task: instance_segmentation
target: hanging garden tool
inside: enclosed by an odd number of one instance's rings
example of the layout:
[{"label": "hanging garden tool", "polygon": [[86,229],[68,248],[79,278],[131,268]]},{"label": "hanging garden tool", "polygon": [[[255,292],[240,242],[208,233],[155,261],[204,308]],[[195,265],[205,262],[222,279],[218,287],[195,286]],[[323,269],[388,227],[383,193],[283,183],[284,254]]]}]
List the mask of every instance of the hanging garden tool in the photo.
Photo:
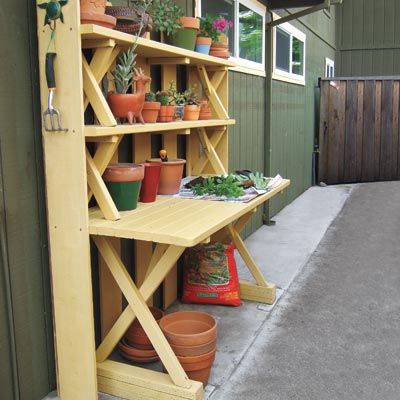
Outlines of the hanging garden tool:
[{"label": "hanging garden tool", "polygon": [[61,116],[59,111],[53,105],[53,99],[56,87],[54,68],[54,60],[56,56],[56,52],[49,52],[50,45],[54,42],[56,29],[56,22],[59,18],[64,23],[64,19],[62,11],[62,7],[67,4],[68,0],[51,0],[46,3],[39,4],[38,7],[46,11],[44,25],[49,25],[51,31],[50,40],[46,51],[45,60],[45,71],[48,90],[48,99],[47,108],[43,114],[43,121],[45,130],[51,132],[61,131],[65,132],[69,130],[61,128]]}]

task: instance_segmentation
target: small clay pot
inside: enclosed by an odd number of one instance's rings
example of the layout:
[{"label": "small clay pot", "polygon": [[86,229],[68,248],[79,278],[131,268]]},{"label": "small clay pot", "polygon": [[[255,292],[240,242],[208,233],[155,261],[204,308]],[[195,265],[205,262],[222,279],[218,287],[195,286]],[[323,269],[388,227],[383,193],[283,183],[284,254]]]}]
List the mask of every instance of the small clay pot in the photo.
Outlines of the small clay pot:
[{"label": "small clay pot", "polygon": [[192,311],[185,311],[181,312],[177,312],[166,315],[160,320],[159,325],[167,339],[171,344],[181,346],[193,346],[205,344],[215,340],[217,336],[217,323],[214,317],[207,313]]},{"label": "small clay pot", "polygon": [[142,114],[143,118],[146,123],[153,123],[157,122],[158,117],[161,105],[159,102],[144,102],[144,105],[142,110]]},{"label": "small clay pot", "polygon": [[181,24],[182,22],[183,28],[193,29],[197,29],[196,30],[200,29],[200,21],[199,19],[194,17],[182,16],[180,19]]},{"label": "small clay pot", "polygon": [[182,178],[184,165],[187,161],[183,159],[170,159],[166,162],[162,162],[160,158],[155,159],[146,160],[149,162],[161,162],[161,171],[158,190],[158,194],[163,195],[171,195],[175,194],[179,192]]},{"label": "small clay pot", "polygon": [[194,121],[199,119],[200,110],[200,106],[196,105],[186,105],[184,111],[183,120],[186,121]]},{"label": "small clay pot", "polygon": [[198,38],[197,36],[196,42],[195,51],[200,53],[208,55],[210,51],[210,49],[212,42],[211,38],[199,36]]},{"label": "small clay pot", "polygon": [[216,340],[213,340],[209,342],[204,344],[192,346],[182,346],[171,344],[171,347],[176,355],[185,357],[192,356],[197,356],[208,353],[214,349],[215,349],[216,345]]},{"label": "small clay pot", "polygon": [[174,117],[174,111],[175,113],[174,107],[173,105],[169,105],[167,106],[161,106],[160,109],[158,118],[158,122],[172,122]]},{"label": "small clay pot", "polygon": [[230,55],[229,51],[227,50],[220,51],[214,50],[210,50],[210,51],[209,55],[212,56],[225,59],[229,59]]},{"label": "small clay pot", "polygon": [[[135,320],[128,329],[125,335],[126,343],[139,349],[148,350],[154,349],[150,340],[139,322],[136,318]],[[158,308],[154,307],[150,307],[150,311],[157,322],[164,316],[164,312]]]},{"label": "small clay pot", "polygon": [[92,12],[81,12],[80,15],[80,20],[81,24],[93,24],[105,27],[111,29],[115,27],[117,22],[116,18],[113,17],[108,15]]},{"label": "small clay pot", "polygon": [[154,349],[146,350],[140,349],[128,344],[126,340],[124,339],[123,339],[119,342],[118,347],[120,351],[121,352],[133,357],[147,358],[152,357],[156,357],[157,355],[156,351]]},{"label": "small clay pot", "polygon": [[80,0],[80,11],[84,13],[89,13],[104,14],[107,2],[107,0]]},{"label": "small clay pot", "polygon": [[208,120],[212,118],[212,113],[211,109],[208,104],[207,100],[203,100],[201,103],[200,108],[199,120]]}]

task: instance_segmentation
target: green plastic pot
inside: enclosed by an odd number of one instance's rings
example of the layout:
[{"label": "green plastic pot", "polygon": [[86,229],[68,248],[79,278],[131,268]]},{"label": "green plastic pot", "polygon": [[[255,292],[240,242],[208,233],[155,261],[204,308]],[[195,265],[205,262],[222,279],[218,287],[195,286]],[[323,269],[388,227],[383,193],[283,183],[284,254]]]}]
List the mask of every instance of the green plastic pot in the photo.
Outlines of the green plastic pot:
[{"label": "green plastic pot", "polygon": [[196,43],[197,36],[199,28],[199,21],[197,18],[189,17],[181,17],[180,22],[182,23],[183,27],[174,34],[167,37],[167,42],[171,45],[189,50],[194,51]]},{"label": "green plastic pot", "polygon": [[103,177],[110,194],[118,210],[121,211],[133,210],[137,208],[138,200],[142,181],[144,177],[144,166],[139,164],[123,163],[125,164],[111,164],[106,170]]}]

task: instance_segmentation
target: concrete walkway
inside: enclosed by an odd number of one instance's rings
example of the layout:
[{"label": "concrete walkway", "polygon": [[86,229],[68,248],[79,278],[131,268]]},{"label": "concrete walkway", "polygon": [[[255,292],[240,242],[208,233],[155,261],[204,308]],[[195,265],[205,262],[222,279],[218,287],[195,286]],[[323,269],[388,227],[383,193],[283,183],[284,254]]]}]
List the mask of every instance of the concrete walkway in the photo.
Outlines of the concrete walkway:
[{"label": "concrete walkway", "polygon": [[297,400],[400,400],[400,182],[366,184],[355,187],[341,214],[331,226],[320,245],[303,270],[261,326],[251,346],[227,381],[212,394],[211,400]]},{"label": "concrete walkway", "polygon": [[[250,368],[249,373],[253,380],[260,384],[260,395],[253,391],[247,382],[246,370],[253,353],[265,352],[261,345],[269,342],[264,338],[274,335],[269,326],[269,321],[275,320],[275,310],[287,296],[289,286],[301,271],[320,242],[329,226],[339,213],[352,190],[350,186],[326,187],[325,188],[315,187],[311,188],[275,217],[276,225],[269,227],[264,226],[246,240],[247,245],[269,281],[277,284],[279,302],[272,306],[249,302],[244,302],[242,306],[237,308],[177,304],[168,311],[187,309],[203,310],[212,314],[218,319],[219,326],[218,339],[218,350],[206,394],[211,399],[250,399],[253,394],[260,399],[269,399],[268,393],[262,386],[268,376],[268,364]],[[249,278],[247,271],[243,266],[242,261],[237,257],[239,276]],[[54,393],[49,395],[46,399],[58,399]],[[101,395],[101,399],[114,399],[110,396]],[[274,397],[286,400],[292,397]],[[256,383],[253,390],[258,390]],[[285,376],[285,369],[281,374]]]}]

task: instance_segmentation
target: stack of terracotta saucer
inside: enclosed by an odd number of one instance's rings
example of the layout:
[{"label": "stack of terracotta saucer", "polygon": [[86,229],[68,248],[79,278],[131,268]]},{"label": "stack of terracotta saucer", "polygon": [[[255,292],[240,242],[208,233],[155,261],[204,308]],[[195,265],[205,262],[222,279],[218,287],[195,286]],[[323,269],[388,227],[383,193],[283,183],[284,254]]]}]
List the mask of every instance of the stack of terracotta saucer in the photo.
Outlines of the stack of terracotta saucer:
[{"label": "stack of terracotta saucer", "polygon": [[[137,363],[151,363],[159,360],[159,358],[147,335],[138,320],[136,319],[128,329],[124,337],[120,342],[118,346],[121,356],[129,361]],[[155,307],[150,307],[150,310],[157,322],[162,318],[164,314],[163,311]]]}]

